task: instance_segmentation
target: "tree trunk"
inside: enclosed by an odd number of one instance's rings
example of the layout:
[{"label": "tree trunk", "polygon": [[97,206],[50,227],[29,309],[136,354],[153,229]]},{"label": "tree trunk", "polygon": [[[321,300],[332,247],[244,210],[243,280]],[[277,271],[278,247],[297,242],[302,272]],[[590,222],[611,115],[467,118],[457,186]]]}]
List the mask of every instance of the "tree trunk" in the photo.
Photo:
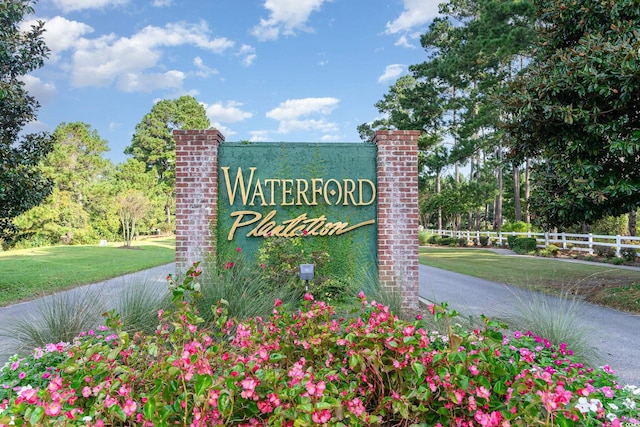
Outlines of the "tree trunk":
[{"label": "tree trunk", "polygon": [[502,221],[502,213],[503,191],[503,183],[502,152],[501,148],[498,148],[498,156],[497,179],[498,193],[495,200],[494,227],[497,231],[501,231]]},{"label": "tree trunk", "polygon": [[636,230],[637,216],[635,208],[634,210],[633,210],[629,212],[628,227],[630,236],[636,236]]},{"label": "tree trunk", "polygon": [[513,166],[514,193],[515,221],[522,221],[522,213],[520,197],[520,171],[519,166],[514,163]]},{"label": "tree trunk", "polygon": [[530,160],[527,158],[525,166],[525,188],[524,192],[525,206],[525,222],[529,225],[531,221],[529,205],[530,191]]},{"label": "tree trunk", "polygon": [[[436,190],[437,194],[441,194],[441,177],[440,172],[439,170],[436,176]],[[438,210],[438,230],[442,230],[443,226],[442,219],[442,209],[439,205]]]}]

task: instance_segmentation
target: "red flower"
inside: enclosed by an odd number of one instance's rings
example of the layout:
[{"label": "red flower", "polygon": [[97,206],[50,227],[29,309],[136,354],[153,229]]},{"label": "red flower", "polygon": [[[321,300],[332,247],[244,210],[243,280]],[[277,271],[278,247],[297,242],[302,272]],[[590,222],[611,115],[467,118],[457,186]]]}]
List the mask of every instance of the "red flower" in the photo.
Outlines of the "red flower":
[{"label": "red flower", "polygon": [[305,229],[304,231],[303,229],[303,234],[304,236],[308,235],[308,231]]},{"label": "red flower", "polygon": [[226,270],[233,268],[235,265],[235,263],[233,262],[227,262],[224,268]]},{"label": "red flower", "polygon": [[241,253],[242,252],[242,248],[241,247],[237,247],[236,250],[237,253]]}]

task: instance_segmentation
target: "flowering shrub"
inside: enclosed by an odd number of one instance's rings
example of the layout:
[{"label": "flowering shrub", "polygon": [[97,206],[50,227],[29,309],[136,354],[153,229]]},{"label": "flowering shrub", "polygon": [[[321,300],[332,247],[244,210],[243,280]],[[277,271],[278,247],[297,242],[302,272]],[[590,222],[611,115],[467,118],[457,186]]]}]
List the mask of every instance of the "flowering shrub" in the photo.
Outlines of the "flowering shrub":
[{"label": "flowering shrub", "polygon": [[[159,326],[154,336],[130,335],[120,329],[118,316],[112,312],[106,324],[117,332],[113,340],[78,340],[63,351],[66,357],[46,381],[19,389],[1,404],[0,424],[74,426],[199,426],[220,425],[251,426],[372,425],[425,426],[594,425],[615,426],[640,423],[637,418],[640,388],[618,385],[610,368],[589,369],[574,361],[570,350],[527,333],[518,333],[507,339],[499,331],[500,325],[484,318],[485,328],[467,332],[452,325],[445,335],[426,329],[420,316],[413,322],[400,321],[387,307],[361,296],[360,317],[338,318],[331,306],[306,294],[304,308],[291,313],[277,300],[269,319],[254,318],[240,322],[227,317],[223,302],[215,308],[216,322],[211,328],[201,328],[202,320],[186,296],[198,297],[199,289],[197,278],[200,273],[195,264],[183,283],[172,282],[174,309],[159,313]],[[454,315],[443,305],[429,307],[434,318],[450,320]]]}]

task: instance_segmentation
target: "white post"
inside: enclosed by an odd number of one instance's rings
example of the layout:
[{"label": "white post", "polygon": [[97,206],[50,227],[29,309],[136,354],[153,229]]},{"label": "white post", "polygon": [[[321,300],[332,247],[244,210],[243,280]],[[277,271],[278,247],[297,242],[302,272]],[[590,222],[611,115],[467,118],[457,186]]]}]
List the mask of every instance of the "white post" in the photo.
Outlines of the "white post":
[{"label": "white post", "polygon": [[588,253],[591,255],[593,255],[593,237],[592,233],[589,233],[588,238]]},{"label": "white post", "polygon": [[562,247],[563,249],[567,249],[566,237],[566,233],[564,232],[562,232]]},{"label": "white post", "polygon": [[620,235],[616,235],[616,257],[620,257],[621,255],[621,237]]}]

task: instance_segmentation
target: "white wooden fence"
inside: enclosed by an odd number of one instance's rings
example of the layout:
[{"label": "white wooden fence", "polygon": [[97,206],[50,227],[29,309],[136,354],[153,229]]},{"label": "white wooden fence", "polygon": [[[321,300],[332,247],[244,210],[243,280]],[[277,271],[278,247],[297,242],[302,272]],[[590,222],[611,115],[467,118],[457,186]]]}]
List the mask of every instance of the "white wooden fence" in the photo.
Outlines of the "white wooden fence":
[{"label": "white wooden fence", "polygon": [[630,248],[640,252],[640,237],[585,234],[557,233],[511,232],[473,231],[465,230],[461,231],[441,230],[430,229],[426,232],[443,236],[462,238],[479,241],[481,236],[487,236],[492,245],[506,246],[508,236],[513,235],[520,237],[536,238],[537,247],[544,248],[551,244],[555,245],[563,249],[569,249],[586,252],[593,254],[596,247],[610,247],[615,249],[616,256],[620,257],[623,249]]}]

